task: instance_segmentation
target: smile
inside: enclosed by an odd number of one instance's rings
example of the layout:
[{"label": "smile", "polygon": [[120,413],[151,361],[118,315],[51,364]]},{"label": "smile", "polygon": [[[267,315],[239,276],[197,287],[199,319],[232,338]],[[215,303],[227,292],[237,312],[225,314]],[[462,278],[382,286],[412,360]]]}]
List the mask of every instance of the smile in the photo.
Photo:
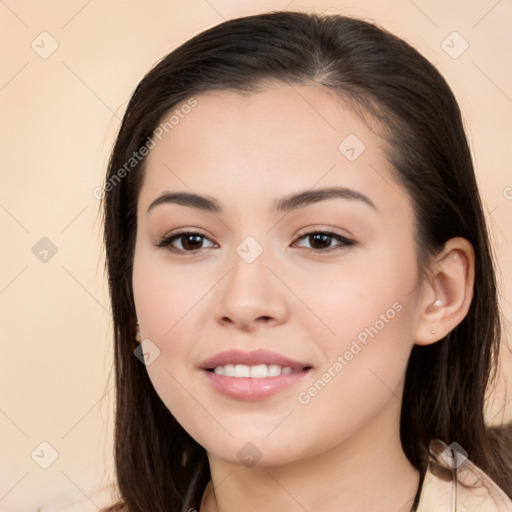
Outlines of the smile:
[{"label": "smile", "polygon": [[297,361],[281,354],[261,348],[250,351],[245,351],[238,348],[234,348],[217,354],[203,361],[199,366],[201,373],[206,379],[207,385],[219,394],[238,400],[254,401],[269,397],[298,384],[314,367],[309,363],[304,361]]}]

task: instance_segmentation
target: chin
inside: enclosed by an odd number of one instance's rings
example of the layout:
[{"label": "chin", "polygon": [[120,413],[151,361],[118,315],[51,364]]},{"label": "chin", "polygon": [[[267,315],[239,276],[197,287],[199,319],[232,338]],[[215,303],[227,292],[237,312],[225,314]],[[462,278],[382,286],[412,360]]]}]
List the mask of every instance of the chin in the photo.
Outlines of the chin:
[{"label": "chin", "polygon": [[292,452],[288,444],[277,438],[272,442],[260,435],[252,437],[249,435],[238,437],[220,445],[213,445],[203,444],[207,451],[209,457],[213,457],[218,458],[229,464],[250,467],[267,467],[283,465],[304,458],[297,450],[296,443]]}]

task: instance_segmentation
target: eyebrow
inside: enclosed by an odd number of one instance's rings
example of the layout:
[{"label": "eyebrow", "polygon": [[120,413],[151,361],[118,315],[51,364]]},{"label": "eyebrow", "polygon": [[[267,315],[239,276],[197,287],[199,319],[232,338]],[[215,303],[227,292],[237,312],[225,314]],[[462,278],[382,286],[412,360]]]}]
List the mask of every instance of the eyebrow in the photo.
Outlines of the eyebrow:
[{"label": "eyebrow", "polygon": [[[305,207],[311,204],[330,199],[337,198],[361,201],[377,211],[377,209],[373,202],[365,195],[355,190],[343,187],[331,187],[321,189],[309,190],[291,194],[277,200],[273,204],[273,211],[283,213]],[[215,213],[222,213],[222,207],[217,200],[209,196],[203,196],[192,193],[184,192],[172,192],[166,191],[153,201],[148,208],[147,213],[158,205],[171,203],[198,209],[204,211]]]}]

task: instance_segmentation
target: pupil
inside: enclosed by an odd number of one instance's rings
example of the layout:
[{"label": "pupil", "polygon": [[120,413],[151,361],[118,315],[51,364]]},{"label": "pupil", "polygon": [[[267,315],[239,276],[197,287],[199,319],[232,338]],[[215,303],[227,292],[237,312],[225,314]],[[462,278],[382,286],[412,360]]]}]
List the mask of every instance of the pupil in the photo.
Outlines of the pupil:
[{"label": "pupil", "polygon": [[[315,234],[309,236],[314,240],[318,241],[318,238],[320,238],[326,241],[326,245],[323,247],[319,247],[322,248],[329,247],[329,243],[328,242],[330,237],[328,235],[322,234]],[[315,248],[319,248],[317,247],[315,247],[315,243],[310,244]]]},{"label": "pupil", "polygon": [[[194,250],[200,248],[201,242],[202,237],[198,235],[187,235],[189,236],[184,236],[183,239],[187,241],[186,243],[182,243],[183,247],[186,249]],[[194,244],[192,242],[192,247],[189,246],[188,240],[190,240],[191,239],[196,239],[196,243],[199,242],[199,247],[195,247],[193,246]]]}]

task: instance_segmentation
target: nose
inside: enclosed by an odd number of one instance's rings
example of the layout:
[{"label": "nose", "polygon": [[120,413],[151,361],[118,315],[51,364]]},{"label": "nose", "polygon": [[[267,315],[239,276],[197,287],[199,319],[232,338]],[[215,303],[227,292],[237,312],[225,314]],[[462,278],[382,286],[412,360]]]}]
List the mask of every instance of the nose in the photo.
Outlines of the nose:
[{"label": "nose", "polygon": [[216,316],[218,321],[226,325],[231,325],[245,331],[252,331],[263,326],[269,327],[279,325],[286,320],[288,309],[287,296],[290,292],[279,279],[271,268],[267,265],[268,260],[262,253],[254,262],[249,263],[235,253],[232,266],[221,285],[220,299],[217,304]]}]

